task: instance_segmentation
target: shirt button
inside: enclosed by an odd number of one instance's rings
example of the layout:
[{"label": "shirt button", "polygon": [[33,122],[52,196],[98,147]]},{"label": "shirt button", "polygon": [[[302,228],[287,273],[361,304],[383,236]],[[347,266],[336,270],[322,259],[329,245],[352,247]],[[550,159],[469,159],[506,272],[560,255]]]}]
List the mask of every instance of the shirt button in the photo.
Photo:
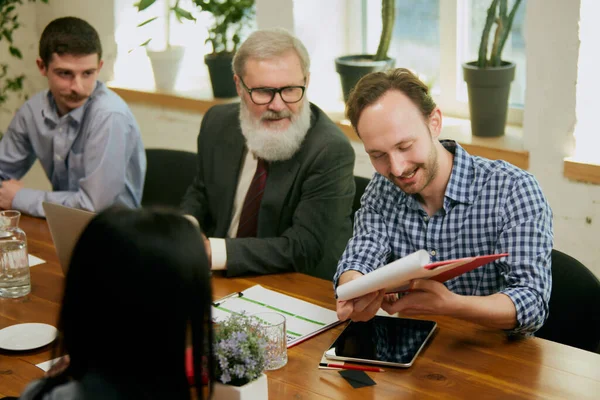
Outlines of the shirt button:
[{"label": "shirt button", "polygon": [[430,216],[425,216],[424,219],[425,222],[428,222],[430,218],[428,217]]},{"label": "shirt button", "polygon": [[62,159],[63,158],[59,155],[56,155],[55,158],[56,161],[61,161]]},{"label": "shirt button", "polygon": [[438,253],[434,250],[431,250],[430,253],[433,257],[434,256]]}]

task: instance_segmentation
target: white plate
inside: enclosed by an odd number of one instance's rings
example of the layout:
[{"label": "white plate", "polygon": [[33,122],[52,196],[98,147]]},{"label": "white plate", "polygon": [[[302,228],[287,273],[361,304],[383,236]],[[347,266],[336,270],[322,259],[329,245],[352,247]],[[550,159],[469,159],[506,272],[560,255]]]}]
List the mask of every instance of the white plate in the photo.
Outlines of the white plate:
[{"label": "white plate", "polygon": [[53,326],[41,323],[24,323],[10,326],[0,330],[0,348],[10,350],[29,350],[38,348],[46,345],[54,341],[57,335],[57,329]]}]

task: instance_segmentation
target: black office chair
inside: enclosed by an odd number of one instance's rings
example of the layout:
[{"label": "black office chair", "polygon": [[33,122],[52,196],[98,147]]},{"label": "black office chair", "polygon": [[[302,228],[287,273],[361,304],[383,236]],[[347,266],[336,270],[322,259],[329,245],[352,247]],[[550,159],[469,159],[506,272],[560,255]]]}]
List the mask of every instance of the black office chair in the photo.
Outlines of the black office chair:
[{"label": "black office chair", "polygon": [[552,275],[553,285],[549,305],[549,316],[543,327],[536,332],[536,336],[567,345],[594,352],[600,353],[600,282],[595,275],[576,259],[557,250],[552,250]]},{"label": "black office chair", "polygon": [[354,176],[355,183],[356,189],[352,207],[352,221],[354,221],[354,215],[356,211],[360,208],[360,200],[364,192],[366,187],[371,179],[358,176]]},{"label": "black office chair", "polygon": [[142,206],[163,206],[178,207],[188,187],[189,187],[197,173],[197,154],[190,152],[177,150],[159,149],[146,149],[147,165],[147,169],[142,200]]}]

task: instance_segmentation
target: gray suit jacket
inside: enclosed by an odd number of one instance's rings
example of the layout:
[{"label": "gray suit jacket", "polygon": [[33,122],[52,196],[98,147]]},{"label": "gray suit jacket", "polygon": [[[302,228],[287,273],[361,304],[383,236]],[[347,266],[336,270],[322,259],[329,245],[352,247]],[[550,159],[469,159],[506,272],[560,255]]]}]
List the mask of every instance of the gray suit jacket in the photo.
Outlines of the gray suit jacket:
[{"label": "gray suit jacket", "polygon": [[[301,272],[331,280],[339,258],[352,232],[350,216],[355,189],[353,173],[355,155],[349,141],[334,123],[317,107],[311,104],[311,126],[301,147],[290,160],[269,163],[269,172],[259,214],[257,238],[226,238],[228,277],[247,273],[262,274],[293,271]],[[228,104],[212,107],[203,118],[198,139],[198,175],[183,197],[182,210],[196,217],[207,236],[225,238],[232,219],[232,208],[246,142],[241,132],[239,120],[239,104]]]}]

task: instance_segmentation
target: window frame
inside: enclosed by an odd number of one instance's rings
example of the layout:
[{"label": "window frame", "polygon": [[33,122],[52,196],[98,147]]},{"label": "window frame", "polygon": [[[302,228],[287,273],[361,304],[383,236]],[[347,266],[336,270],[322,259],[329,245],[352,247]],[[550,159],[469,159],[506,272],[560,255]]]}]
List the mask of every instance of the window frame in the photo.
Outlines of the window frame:
[{"label": "window frame", "polygon": [[[433,94],[434,99],[445,115],[469,119],[469,102],[459,100],[459,95],[465,84],[463,78],[462,63],[467,60],[468,21],[470,20],[470,11],[468,0],[440,0],[440,19],[439,23],[440,33],[440,67],[440,79],[439,92]],[[523,126],[523,107],[508,106],[507,124]],[[367,0],[362,0],[367,6],[367,12],[371,15],[375,14],[379,15],[381,11],[381,5]],[[381,23],[372,26],[373,32],[381,29]]]}]

